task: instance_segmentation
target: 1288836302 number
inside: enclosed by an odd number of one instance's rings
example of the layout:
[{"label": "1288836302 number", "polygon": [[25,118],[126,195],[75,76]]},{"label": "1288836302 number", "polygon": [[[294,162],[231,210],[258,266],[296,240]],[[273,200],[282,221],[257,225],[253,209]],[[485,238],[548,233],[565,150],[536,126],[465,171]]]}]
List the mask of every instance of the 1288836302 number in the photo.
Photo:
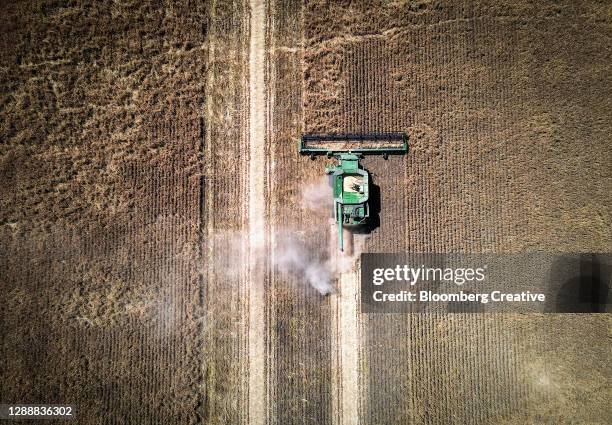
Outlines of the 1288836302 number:
[{"label": "1288836302 number", "polygon": [[0,419],[20,419],[53,418],[70,419],[75,418],[75,407],[72,405],[48,404],[24,404],[18,403],[16,404],[0,404]]}]

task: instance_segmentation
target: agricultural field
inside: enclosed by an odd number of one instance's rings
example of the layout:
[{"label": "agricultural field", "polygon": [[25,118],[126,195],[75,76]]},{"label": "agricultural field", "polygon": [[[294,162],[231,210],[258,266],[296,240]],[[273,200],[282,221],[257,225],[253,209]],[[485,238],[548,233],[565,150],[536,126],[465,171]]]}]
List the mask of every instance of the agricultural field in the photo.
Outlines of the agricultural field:
[{"label": "agricultural field", "polygon": [[[77,423],[242,424],[437,424],[610,423],[610,314],[360,314],[359,252],[611,252],[612,230],[612,9],[607,2],[381,1],[99,1],[29,0],[0,3],[0,316],[0,403],[53,403],[76,405]],[[369,235],[355,235],[351,255],[338,254],[323,175],[326,158],[311,161],[296,150],[301,133],[407,132],[410,150],[406,156],[368,157],[363,161],[380,191],[380,225]]]}]

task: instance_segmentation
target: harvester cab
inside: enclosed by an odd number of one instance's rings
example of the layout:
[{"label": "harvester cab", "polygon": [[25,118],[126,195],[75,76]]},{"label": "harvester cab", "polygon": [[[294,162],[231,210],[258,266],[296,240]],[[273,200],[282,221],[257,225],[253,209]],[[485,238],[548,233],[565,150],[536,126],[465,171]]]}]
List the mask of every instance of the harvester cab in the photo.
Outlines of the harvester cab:
[{"label": "harvester cab", "polygon": [[340,251],[344,251],[343,234],[344,227],[350,230],[367,226],[369,222],[371,209],[370,202],[370,173],[358,162],[366,155],[381,155],[386,159],[393,154],[405,154],[408,149],[407,135],[403,133],[378,133],[374,134],[312,134],[302,136],[299,146],[299,152],[304,155],[309,155],[311,159],[315,159],[317,155],[323,155],[337,159],[336,164],[326,167],[325,171],[329,176],[333,194],[334,208],[333,214],[338,227],[338,238]]}]

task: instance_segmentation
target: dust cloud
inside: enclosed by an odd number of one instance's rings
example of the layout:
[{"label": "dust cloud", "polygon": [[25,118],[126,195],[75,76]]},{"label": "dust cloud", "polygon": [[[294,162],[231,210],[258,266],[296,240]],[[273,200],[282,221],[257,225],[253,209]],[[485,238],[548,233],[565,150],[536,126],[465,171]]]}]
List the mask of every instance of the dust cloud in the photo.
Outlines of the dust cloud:
[{"label": "dust cloud", "polygon": [[333,280],[333,271],[329,259],[326,258],[311,245],[301,238],[299,233],[291,230],[284,230],[276,233],[272,258],[274,267],[282,274],[288,277],[295,278],[303,278],[316,290],[322,295],[326,295],[333,292],[332,280]]},{"label": "dust cloud", "polygon": [[[337,245],[337,230],[332,211],[333,206],[332,191],[326,175],[314,183],[304,187],[301,194],[302,208],[319,217],[329,216],[327,226],[304,229],[299,226],[286,225],[276,228],[268,234],[263,228],[260,232],[217,232],[212,239],[215,253],[215,269],[231,279],[247,278],[243,264],[250,263],[268,265],[276,272],[293,282],[306,282],[321,295],[328,295],[334,292],[334,282],[341,274],[353,270],[363,248],[363,235],[355,235],[355,241],[351,254],[341,253]],[[329,243],[321,245],[321,241],[326,239],[323,232],[328,232],[327,239]],[[316,216],[312,221],[321,222]]]},{"label": "dust cloud", "polygon": [[329,176],[323,176],[314,183],[304,186],[302,190],[301,197],[303,208],[315,212],[323,214],[331,214],[333,211],[333,193],[332,188],[329,182]]}]

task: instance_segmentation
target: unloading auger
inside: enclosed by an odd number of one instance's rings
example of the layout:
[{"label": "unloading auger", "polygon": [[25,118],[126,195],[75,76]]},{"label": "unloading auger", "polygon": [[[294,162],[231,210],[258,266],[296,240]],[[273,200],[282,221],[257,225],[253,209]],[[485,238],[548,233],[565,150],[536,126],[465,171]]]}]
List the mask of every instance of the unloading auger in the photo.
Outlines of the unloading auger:
[{"label": "unloading auger", "polygon": [[366,226],[370,217],[370,207],[369,188],[371,179],[370,174],[358,161],[366,155],[381,155],[386,159],[391,155],[402,155],[408,151],[408,136],[404,133],[369,133],[367,134],[310,134],[302,136],[299,143],[299,152],[304,155],[309,155],[313,160],[319,155],[324,155],[329,158],[333,157],[337,160],[337,164],[325,167],[325,172],[330,178],[330,184],[333,190],[334,210],[334,218],[338,226],[338,237],[340,250],[343,251],[343,228],[352,229],[358,227]]}]

